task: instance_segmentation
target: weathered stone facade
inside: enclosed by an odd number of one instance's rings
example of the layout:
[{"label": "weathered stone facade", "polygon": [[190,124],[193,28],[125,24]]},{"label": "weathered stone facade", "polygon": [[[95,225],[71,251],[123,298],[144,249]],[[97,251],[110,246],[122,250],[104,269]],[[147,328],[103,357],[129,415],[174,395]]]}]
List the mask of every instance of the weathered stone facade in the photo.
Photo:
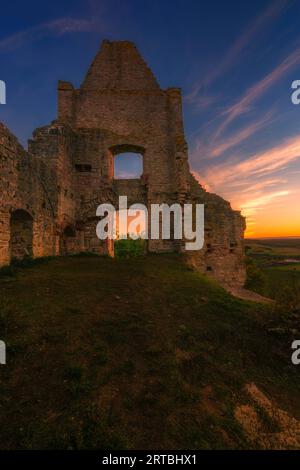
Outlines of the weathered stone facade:
[{"label": "weathered stone facade", "polygon": [[[204,190],[196,181],[189,171],[187,145],[184,136],[181,93],[179,88],[161,89],[152,73],[132,43],[104,41],[80,88],[76,89],[68,82],[60,81],[58,87],[58,118],[49,125],[35,131],[26,152],[4,125],[0,126],[0,189],[1,193],[0,214],[0,265],[8,264],[13,257],[57,255],[85,251],[92,251],[100,254],[113,253],[113,242],[101,242],[96,235],[96,207],[103,202],[110,202],[117,206],[119,195],[127,195],[129,204],[142,203],[148,206],[152,203],[205,203],[205,246],[202,250],[186,252],[187,262],[226,285],[242,285],[244,281],[243,246],[244,219],[221,198]],[[122,152],[137,152],[143,155],[143,174],[140,179],[114,180],[114,156]],[[159,240],[148,240],[148,251],[184,251],[184,244],[175,240]]]}]

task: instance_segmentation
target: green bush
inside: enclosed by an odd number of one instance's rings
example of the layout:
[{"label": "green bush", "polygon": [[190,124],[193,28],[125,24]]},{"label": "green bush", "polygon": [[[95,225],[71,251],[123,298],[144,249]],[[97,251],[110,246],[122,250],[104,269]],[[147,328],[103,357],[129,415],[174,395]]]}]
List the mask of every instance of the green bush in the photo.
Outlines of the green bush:
[{"label": "green bush", "polygon": [[274,296],[276,304],[279,308],[289,312],[289,311],[300,312],[300,283],[295,273],[290,273],[292,274],[289,279],[288,283],[284,285],[281,285],[279,289],[274,292]]},{"label": "green bush", "polygon": [[246,288],[258,293],[262,295],[266,295],[266,288],[267,280],[265,275],[262,270],[258,267],[253,259],[247,257],[246,261],[246,265],[247,277],[245,285]]},{"label": "green bush", "polygon": [[116,258],[129,258],[143,256],[146,250],[146,241],[140,238],[135,240],[130,238],[125,239],[120,239],[115,241],[114,246],[114,252]]}]

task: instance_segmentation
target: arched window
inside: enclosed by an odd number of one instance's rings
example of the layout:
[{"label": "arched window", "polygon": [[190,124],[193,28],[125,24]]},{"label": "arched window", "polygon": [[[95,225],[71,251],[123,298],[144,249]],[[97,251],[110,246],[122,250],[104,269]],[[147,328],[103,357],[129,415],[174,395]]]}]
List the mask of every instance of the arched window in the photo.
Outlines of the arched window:
[{"label": "arched window", "polygon": [[142,147],[135,145],[127,144],[122,145],[117,145],[111,148],[110,149],[113,161],[113,179],[140,179],[143,173],[143,161],[145,149]]},{"label": "arched window", "polygon": [[114,179],[138,179],[142,176],[143,170],[143,156],[138,153],[128,152],[124,152],[114,156]]}]

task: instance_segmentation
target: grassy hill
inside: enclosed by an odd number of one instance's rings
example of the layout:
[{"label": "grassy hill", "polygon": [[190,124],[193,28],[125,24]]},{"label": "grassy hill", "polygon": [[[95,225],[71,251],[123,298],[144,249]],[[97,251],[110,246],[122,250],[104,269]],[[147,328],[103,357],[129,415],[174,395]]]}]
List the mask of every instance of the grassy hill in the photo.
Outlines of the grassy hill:
[{"label": "grassy hill", "polygon": [[62,258],[4,272],[0,276],[0,338],[7,343],[7,366],[0,366],[0,449],[61,448],[65,449],[116,448],[174,449],[187,448],[249,448],[294,447],[300,443],[292,441],[287,429],[293,430],[300,417],[299,389],[300,383],[299,369],[291,364],[291,338],[270,333],[267,326],[274,317],[273,307],[237,300],[210,280],[186,268],[179,255],[150,255],[144,258],[115,260],[107,258],[80,256]]},{"label": "grassy hill", "polygon": [[250,268],[257,267],[263,275],[257,278],[258,271],[254,272],[256,279],[249,284],[249,288],[253,289],[260,294],[269,297],[280,300],[284,295],[286,297],[297,296],[300,302],[300,238],[284,238],[250,239],[246,240],[246,250],[250,264]]}]

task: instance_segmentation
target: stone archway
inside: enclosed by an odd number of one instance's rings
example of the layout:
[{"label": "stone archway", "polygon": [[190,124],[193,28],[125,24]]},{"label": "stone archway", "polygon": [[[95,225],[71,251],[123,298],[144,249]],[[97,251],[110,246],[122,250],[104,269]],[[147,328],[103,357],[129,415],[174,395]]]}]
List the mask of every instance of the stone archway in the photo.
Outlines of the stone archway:
[{"label": "stone archway", "polygon": [[12,212],[10,222],[10,256],[11,260],[16,259],[22,259],[33,256],[33,219],[31,215],[26,211],[22,209],[18,209]]}]

